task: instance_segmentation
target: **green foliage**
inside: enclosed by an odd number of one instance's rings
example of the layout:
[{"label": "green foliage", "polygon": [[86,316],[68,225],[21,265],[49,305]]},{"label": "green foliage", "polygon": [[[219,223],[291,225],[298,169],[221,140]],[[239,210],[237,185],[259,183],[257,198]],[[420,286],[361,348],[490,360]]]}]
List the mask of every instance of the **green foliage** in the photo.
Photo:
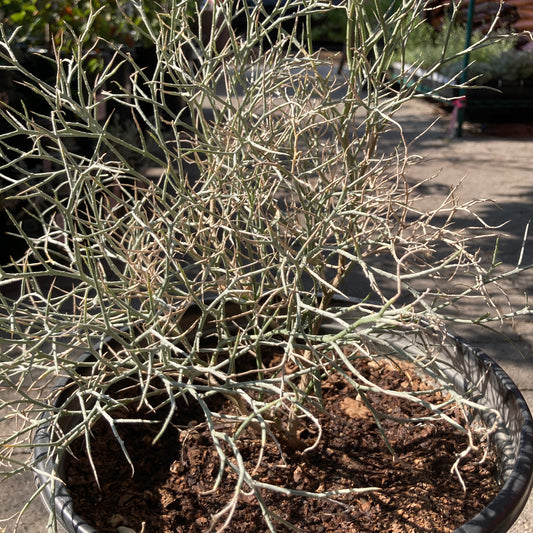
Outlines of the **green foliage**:
[{"label": "green foliage", "polygon": [[339,8],[313,15],[311,21],[311,36],[314,41],[322,43],[343,44],[345,43],[346,35],[346,23],[347,25],[346,10]]},{"label": "green foliage", "polygon": [[[118,45],[123,44],[130,46],[139,38],[138,27],[142,19],[132,8],[132,2],[125,0],[114,0],[108,1],[92,0],[4,0],[0,13],[4,25],[8,32],[17,29],[19,42],[26,42],[31,45],[48,46],[53,42],[55,46],[67,50],[76,39],[71,33],[81,36],[87,28],[87,21],[92,13],[94,15],[90,29],[83,39],[84,46],[93,43],[99,38],[111,41]],[[156,28],[158,23],[156,15],[157,10],[165,8],[153,0],[143,0],[143,11]]]},{"label": "green foliage", "polygon": [[[475,48],[470,54],[469,60],[471,64],[468,69],[468,78],[476,78],[476,83],[484,83],[494,80],[501,79],[510,81],[515,80],[530,79],[533,75],[533,51],[516,50],[517,38],[507,36],[505,32],[495,32],[486,39],[481,32],[475,31],[472,35],[472,42],[474,46],[483,40],[485,45]],[[410,33],[405,50],[395,55],[398,60],[402,54],[405,62],[414,65],[429,69],[442,62],[444,49],[448,57],[456,56],[464,50],[466,39],[466,27],[461,24],[447,22],[440,31],[435,30],[429,23],[421,22]],[[439,72],[450,78],[456,77],[464,68],[462,57],[456,57],[440,65]]]},{"label": "green foliage", "polygon": [[[311,39],[319,43],[345,44],[348,19],[348,15],[345,7],[342,3],[334,5],[332,8],[322,10],[312,15],[311,20]],[[389,16],[401,6],[399,0],[374,0],[363,3],[364,16],[365,23],[373,27],[379,26],[383,18]]]},{"label": "green foliage", "polygon": [[506,49],[505,47],[501,47],[500,51],[491,50],[487,47],[488,53],[476,55],[474,64],[469,69],[469,74],[476,78],[477,83],[486,83],[492,80],[516,81],[527,80],[533,80],[533,50],[517,50],[513,48]]}]

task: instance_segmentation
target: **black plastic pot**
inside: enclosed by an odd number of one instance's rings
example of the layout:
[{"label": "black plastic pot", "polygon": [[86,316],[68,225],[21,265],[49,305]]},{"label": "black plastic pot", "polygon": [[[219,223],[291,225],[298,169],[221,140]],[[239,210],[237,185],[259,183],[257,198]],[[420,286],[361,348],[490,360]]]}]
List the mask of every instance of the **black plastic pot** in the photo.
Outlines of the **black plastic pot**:
[{"label": "black plastic pot", "polygon": [[485,87],[470,90],[467,94],[466,117],[470,122],[487,123],[493,123],[528,122],[533,120],[533,80],[512,81],[502,80],[494,80],[482,85]]},{"label": "black plastic pot", "polygon": [[[465,119],[472,122],[484,124],[493,123],[530,122],[533,118],[533,79],[513,81],[498,79],[485,82],[479,82],[479,86],[471,87],[466,94]],[[427,95],[431,92],[431,98],[437,101],[445,109],[449,111],[453,110],[453,102],[449,99],[460,97],[460,90],[453,87],[455,81],[439,73],[435,73],[428,77],[424,69],[396,62],[392,65],[390,73],[393,79],[402,84],[413,85],[418,82],[423,75],[425,80],[416,89],[418,93]],[[439,89],[436,94],[433,92]]]},{"label": "black plastic pot", "polygon": [[[493,425],[496,415],[498,419],[494,442],[500,461],[500,481],[502,488],[489,505],[467,523],[453,533],[502,533],[508,531],[522,511],[527,501],[533,485],[533,419],[524,398],[508,375],[485,353],[457,337],[450,335],[444,347],[437,340],[435,345],[439,347],[438,366],[460,392],[469,391],[469,396],[477,402],[491,408],[493,414],[484,422]],[[45,421],[35,434],[36,480],[38,485],[43,488],[42,495],[47,507],[54,510],[58,521],[68,533],[98,533],[76,514],[67,489],[59,480],[52,484],[49,474],[57,467],[58,475],[62,475],[61,464],[51,452],[48,444],[50,440],[49,427]],[[325,333],[340,330],[339,324],[325,321],[323,328]],[[348,311],[343,318],[347,321],[355,319],[356,315]],[[63,386],[69,382],[64,379],[59,385]],[[350,305],[343,301],[336,305]]]},{"label": "black plastic pot", "polygon": [[477,388],[484,404],[498,410],[502,418],[499,430],[495,437],[495,441],[500,459],[502,488],[492,502],[465,525],[457,529],[454,533],[502,533],[508,531],[521,513],[528,500],[533,484],[533,423],[531,414],[524,398],[510,377],[488,356],[482,351],[457,338],[451,338],[457,347],[451,362],[457,373],[456,378],[462,389],[477,381]]}]

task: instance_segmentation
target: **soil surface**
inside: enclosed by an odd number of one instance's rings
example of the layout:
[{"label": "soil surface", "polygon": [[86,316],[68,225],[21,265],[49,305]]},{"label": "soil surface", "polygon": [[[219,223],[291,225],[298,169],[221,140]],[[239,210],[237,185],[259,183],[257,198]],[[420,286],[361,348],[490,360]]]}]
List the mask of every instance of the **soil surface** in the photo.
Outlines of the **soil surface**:
[{"label": "soil surface", "polygon": [[[438,532],[451,532],[478,513],[497,494],[496,465],[491,454],[482,462],[483,450],[471,454],[461,463],[460,472],[467,489],[465,493],[457,475],[449,472],[458,455],[467,447],[467,435],[441,420],[426,422],[405,422],[407,418],[428,415],[423,408],[395,397],[374,394],[368,397],[381,414],[380,421],[394,454],[387,448],[371,412],[355,391],[336,375],[325,381],[323,392],[326,411],[316,413],[323,427],[323,435],[318,446],[311,452],[284,450],[283,460],[276,445],[267,443],[263,450],[255,432],[246,433],[238,442],[241,454],[255,480],[303,491],[320,492],[357,487],[378,487],[377,491],[338,496],[336,500],[286,496],[267,490],[261,490],[261,496],[278,519],[274,522],[278,532],[291,531],[283,522],[288,521],[304,533],[319,532]],[[222,511],[234,495],[236,476],[228,467],[220,487],[212,491],[220,466],[219,457],[203,424],[201,411],[192,406],[177,417],[173,429],[152,446],[157,426],[119,425],[120,433],[134,464],[134,476],[108,426],[101,423],[94,428],[92,446],[94,463],[99,476],[100,487],[95,483],[82,441],[74,444],[67,482],[78,513],[102,533],[115,532],[120,525],[139,533],[202,532],[210,530],[211,517]],[[226,531],[263,533],[268,531],[256,498],[245,484],[235,504],[233,518]],[[362,371],[385,387],[397,390],[430,390],[429,386],[397,365],[362,362]],[[302,429],[300,437],[307,444],[314,442],[313,428]],[[221,401],[217,409],[234,413],[233,403]],[[442,393],[428,392],[426,399],[442,401]],[[216,524],[219,528],[227,517],[227,512]],[[448,414],[458,416],[452,407]]]}]

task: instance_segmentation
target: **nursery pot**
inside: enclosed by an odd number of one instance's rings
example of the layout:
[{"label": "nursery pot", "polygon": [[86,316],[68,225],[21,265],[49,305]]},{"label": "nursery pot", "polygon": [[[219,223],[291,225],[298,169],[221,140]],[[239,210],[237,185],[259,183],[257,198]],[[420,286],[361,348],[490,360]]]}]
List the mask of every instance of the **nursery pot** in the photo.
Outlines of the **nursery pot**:
[{"label": "nursery pot", "polygon": [[[492,501],[478,514],[465,524],[456,529],[454,533],[501,533],[507,531],[519,516],[527,501],[533,484],[533,419],[524,398],[508,375],[487,355],[464,340],[450,334],[444,345],[439,342],[437,363],[459,392],[469,391],[469,397],[479,403],[489,407],[492,414],[483,422],[493,425],[497,411],[497,429],[493,436],[499,462],[499,473],[501,489]],[[46,506],[54,511],[59,524],[69,533],[98,533],[95,529],[76,514],[67,486],[59,480],[51,481],[50,473],[56,472],[63,478],[64,468],[63,462],[57,458],[50,446],[50,426],[45,419],[34,435],[34,445],[36,481]],[[324,320],[323,333],[333,333],[341,327],[332,321]],[[348,310],[342,319],[349,322],[357,317],[356,313]],[[336,301],[335,305],[350,305],[349,301]],[[58,383],[60,387],[69,384],[65,378]]]}]

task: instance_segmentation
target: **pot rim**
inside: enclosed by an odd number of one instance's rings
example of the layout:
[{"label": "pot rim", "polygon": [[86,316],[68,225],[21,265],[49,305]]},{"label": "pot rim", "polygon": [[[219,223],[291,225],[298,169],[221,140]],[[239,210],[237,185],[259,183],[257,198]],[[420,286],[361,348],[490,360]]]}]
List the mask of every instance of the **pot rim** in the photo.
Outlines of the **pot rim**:
[{"label": "pot rim", "polygon": [[533,419],[528,405],[524,397],[516,385],[504,369],[482,350],[473,346],[469,342],[462,338],[449,333],[448,338],[454,342],[478,361],[478,366],[482,372],[490,372],[502,386],[506,396],[506,404],[512,402],[521,417],[521,425],[515,461],[512,469],[499,492],[484,509],[464,525],[456,529],[453,533],[503,533],[509,530],[524,508],[529,498],[533,485]]}]

